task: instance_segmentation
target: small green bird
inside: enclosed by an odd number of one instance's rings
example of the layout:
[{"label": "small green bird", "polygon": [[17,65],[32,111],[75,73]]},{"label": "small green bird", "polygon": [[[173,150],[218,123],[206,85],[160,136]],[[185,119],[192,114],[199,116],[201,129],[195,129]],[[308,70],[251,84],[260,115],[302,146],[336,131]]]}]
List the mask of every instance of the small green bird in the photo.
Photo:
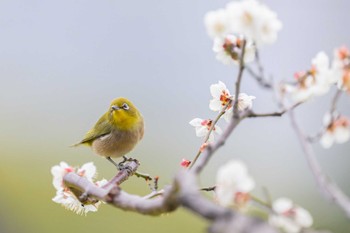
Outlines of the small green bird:
[{"label": "small green bird", "polygon": [[135,106],[126,98],[121,97],[113,100],[107,112],[101,116],[93,128],[89,130],[81,141],[73,146],[84,145],[90,146],[95,153],[106,158],[115,165],[118,166],[111,158],[123,157],[134,148],[139,141],[143,138],[144,132],[144,121],[142,116]]}]

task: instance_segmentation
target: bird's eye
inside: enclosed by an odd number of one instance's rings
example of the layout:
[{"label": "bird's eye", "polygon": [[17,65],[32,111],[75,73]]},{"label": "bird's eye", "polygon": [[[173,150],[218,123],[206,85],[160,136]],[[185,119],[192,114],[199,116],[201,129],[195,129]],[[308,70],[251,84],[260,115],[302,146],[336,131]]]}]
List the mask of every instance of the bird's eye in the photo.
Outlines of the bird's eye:
[{"label": "bird's eye", "polygon": [[129,110],[129,105],[126,103],[124,103],[121,107],[125,110]]}]

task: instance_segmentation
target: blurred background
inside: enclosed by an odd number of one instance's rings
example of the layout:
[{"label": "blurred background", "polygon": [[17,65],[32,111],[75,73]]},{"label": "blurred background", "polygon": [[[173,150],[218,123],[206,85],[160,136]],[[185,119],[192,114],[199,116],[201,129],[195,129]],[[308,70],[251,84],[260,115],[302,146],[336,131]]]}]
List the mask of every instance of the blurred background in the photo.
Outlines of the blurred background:
[{"label": "blurred background", "polygon": [[[146,133],[144,139],[130,155],[141,160],[140,171],[160,176],[160,186],[170,183],[175,172],[179,169],[182,158],[192,159],[201,143],[194,130],[188,123],[193,117],[212,118],[216,115],[208,109],[210,97],[209,86],[221,79],[232,91],[238,68],[225,66],[216,60],[211,48],[213,43],[206,34],[203,19],[205,13],[225,6],[228,1],[179,0],[173,1],[131,1],[108,0],[102,1],[80,0],[71,1],[1,0],[0,5],[0,174],[0,232],[9,233],[85,232],[108,231],[125,232],[204,232],[208,224],[201,219],[181,209],[173,213],[158,217],[150,217],[123,211],[104,205],[95,213],[90,213],[85,217],[66,210],[51,200],[55,195],[50,168],[63,160],[76,167],[92,160],[98,168],[99,178],[110,178],[116,173],[115,169],[107,160],[94,155],[87,147],[69,148],[70,144],[76,143],[107,109],[111,100],[122,95],[133,101],[143,114],[146,122]],[[213,185],[218,167],[231,159],[239,159],[245,162],[258,185],[254,194],[262,196],[261,187],[266,186],[274,199],[283,196],[289,197],[312,213],[316,228],[328,229],[338,233],[348,233],[350,228],[349,221],[338,207],[327,202],[319,193],[287,117],[280,118],[248,119],[240,125],[224,147],[213,158],[201,177],[201,186]],[[350,46],[350,32],[346,26],[350,19],[348,12],[350,4],[347,0],[288,1],[266,0],[266,4],[277,13],[283,24],[276,43],[261,50],[262,61],[268,74],[272,74],[276,79],[292,79],[294,72],[309,68],[311,59],[322,49],[331,56],[334,48],[343,45]],[[349,163],[350,143],[334,146],[326,151],[316,143],[314,147],[325,172],[350,196]],[[305,130],[311,134],[316,133],[321,127],[323,114],[329,109],[331,93],[299,107],[296,113],[299,121]],[[270,93],[260,89],[251,77],[245,74],[242,86],[242,91],[255,96],[254,109],[258,112],[269,112],[277,109]],[[144,195],[150,191],[144,181],[133,177],[122,187],[128,192]],[[343,94],[339,107],[344,114],[350,115],[349,96]],[[223,129],[226,123],[221,121],[220,125]]]}]

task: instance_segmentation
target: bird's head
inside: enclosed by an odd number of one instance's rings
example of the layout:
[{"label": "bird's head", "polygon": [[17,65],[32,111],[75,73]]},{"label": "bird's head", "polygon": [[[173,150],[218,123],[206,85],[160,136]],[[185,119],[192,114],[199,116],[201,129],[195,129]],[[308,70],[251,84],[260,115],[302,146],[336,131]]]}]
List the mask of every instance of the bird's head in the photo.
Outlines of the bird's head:
[{"label": "bird's head", "polygon": [[110,117],[109,118],[112,124],[116,127],[121,130],[129,130],[135,127],[139,122],[142,118],[141,114],[139,112],[132,102],[125,98],[121,97],[117,98],[112,101],[109,109],[109,113]]}]

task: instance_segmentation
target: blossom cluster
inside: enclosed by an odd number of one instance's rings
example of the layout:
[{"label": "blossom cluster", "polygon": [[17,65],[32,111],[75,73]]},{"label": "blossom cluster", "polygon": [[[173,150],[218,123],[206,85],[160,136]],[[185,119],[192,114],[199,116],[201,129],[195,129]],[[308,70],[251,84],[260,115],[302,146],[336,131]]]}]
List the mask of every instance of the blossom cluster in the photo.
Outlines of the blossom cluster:
[{"label": "blossom cluster", "polygon": [[232,206],[243,207],[250,199],[250,192],[255,188],[255,182],[249,174],[247,169],[244,163],[240,161],[236,160],[232,160],[221,167],[218,171],[216,179],[216,187],[215,192],[218,203],[224,206]]},{"label": "blossom cluster", "polygon": [[311,227],[313,223],[313,219],[309,212],[305,209],[299,206],[294,204],[290,199],[286,198],[279,198],[273,202],[272,207],[273,213],[269,217],[269,222],[271,225],[284,230],[284,232],[291,233],[297,233],[306,228]]},{"label": "blossom cluster", "polygon": [[[339,48],[334,49],[332,62],[325,52],[319,52],[311,61],[311,68],[305,71],[297,72],[295,75],[296,83],[292,84],[284,84],[282,90],[291,96],[292,99],[297,102],[303,102],[317,96],[321,96],[326,94],[330,91],[331,87],[337,85],[340,91],[344,91],[350,93],[350,50],[344,46]],[[350,122],[348,118],[335,112],[336,113],[327,113],[324,117],[323,123],[324,125],[324,132],[320,139],[320,144],[325,148],[330,148],[335,143],[344,143],[350,139]]]},{"label": "blossom cluster", "polygon": [[346,117],[342,115],[338,115],[334,114],[332,115],[328,113],[324,117],[323,121],[325,129],[325,131],[322,136],[320,140],[321,145],[325,148],[330,148],[334,143],[338,143],[339,144],[347,142],[350,138],[350,120]]},{"label": "blossom cluster", "polygon": [[[235,97],[234,95],[231,95],[225,84],[220,81],[216,84],[212,84],[210,87],[210,92],[213,98],[210,100],[209,107],[211,111],[217,112],[221,112],[226,106],[226,109],[222,117],[228,122],[232,119],[233,115],[233,109]],[[195,118],[188,123],[195,127],[197,137],[206,137],[209,133],[208,141],[211,142],[214,140],[214,134],[209,132],[214,120],[208,119]],[[238,102],[237,106],[239,111],[241,112],[252,108],[253,104],[254,96],[250,96],[244,93],[240,93],[238,96]],[[220,127],[214,124],[213,128],[213,132],[218,133],[216,134],[221,134],[222,131]]]},{"label": "blossom cluster", "polygon": [[311,64],[311,68],[305,71],[297,72],[295,75],[296,83],[292,84],[286,84],[284,90],[291,95],[292,99],[297,102],[305,101],[315,96],[320,96],[324,95],[328,93],[332,85],[338,83],[339,88],[349,92],[350,90],[350,58],[349,51],[344,47],[342,47],[334,50],[334,57],[331,63],[329,58],[325,52],[320,52],[312,59]]},{"label": "blossom cluster", "polygon": [[[82,204],[70,189],[65,185],[63,181],[63,177],[68,173],[73,172],[77,173],[78,175],[86,178],[92,183],[96,175],[96,167],[92,162],[84,164],[81,168],[75,168],[71,166],[64,162],[61,162],[60,164],[52,167],[51,172],[53,176],[53,185],[56,190],[56,196],[51,200],[78,214],[86,214],[91,211],[92,212],[97,212],[98,208],[102,202],[100,201],[95,201],[92,203],[88,203]],[[100,187],[107,183],[107,180],[103,179],[94,183],[99,187]]]},{"label": "blossom cluster", "polygon": [[[234,207],[240,209],[246,206],[252,197],[251,193],[255,187],[255,181],[248,172],[247,168],[243,162],[236,160],[232,160],[219,168],[216,179],[216,186],[215,191],[217,202],[221,205],[227,207]],[[297,233],[304,229],[312,226],[313,222],[313,218],[307,210],[295,204],[288,198],[279,198],[273,202],[271,208],[271,212],[269,216],[269,223],[273,226],[277,228],[283,229],[284,232],[289,233]]]},{"label": "blossom cluster", "polygon": [[255,0],[242,0],[230,2],[225,8],[208,12],[205,16],[204,20],[208,35],[214,40],[214,44],[213,51],[217,53],[216,58],[225,64],[237,64],[242,51],[242,41],[246,40],[244,62],[246,63],[254,60],[256,47],[257,48],[267,44],[271,44],[276,41],[278,31],[282,28],[282,24],[278,18],[276,13],[272,11],[265,5]]}]

